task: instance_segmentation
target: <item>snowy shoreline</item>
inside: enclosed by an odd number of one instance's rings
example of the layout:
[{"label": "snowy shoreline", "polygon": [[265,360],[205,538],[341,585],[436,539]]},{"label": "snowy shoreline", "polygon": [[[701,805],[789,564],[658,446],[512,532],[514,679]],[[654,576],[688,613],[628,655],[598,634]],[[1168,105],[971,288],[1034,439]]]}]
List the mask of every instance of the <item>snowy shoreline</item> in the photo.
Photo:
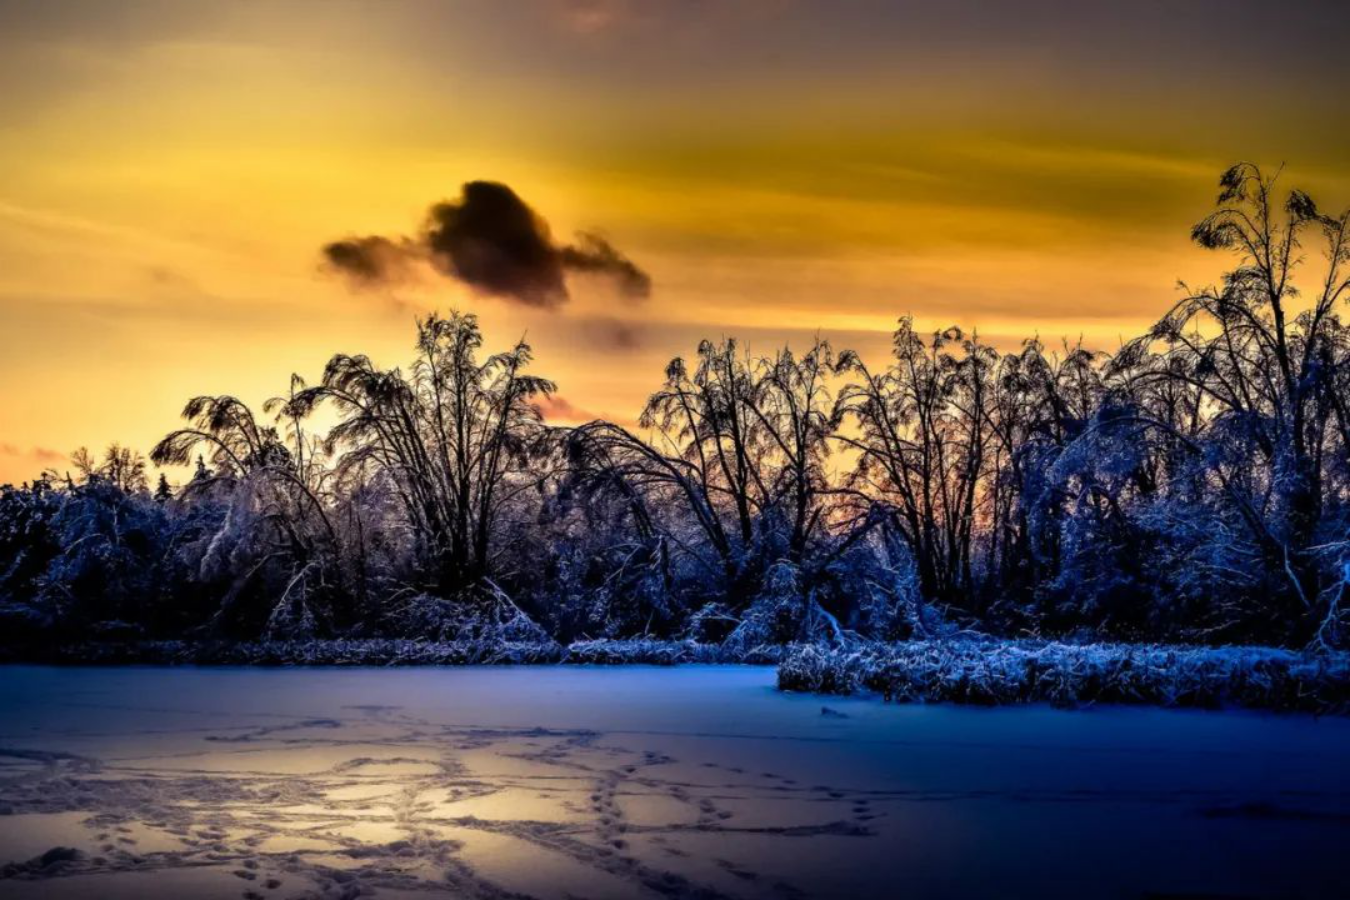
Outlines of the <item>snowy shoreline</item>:
[{"label": "snowy shoreline", "polygon": [[57,645],[0,647],[0,663],[41,663],[77,666],[137,665],[373,667],[495,665],[640,665],[723,664],[776,665],[779,690],[832,695],[875,694],[890,702],[936,702],[978,705],[1045,703],[1065,707],[1111,704],[1212,708],[1230,707],[1350,715],[1350,653],[1311,653],[1263,647],[1216,647],[963,639],[891,643],[869,642],[838,648],[802,644],[744,649],[692,641],[590,640],[565,645],[544,641],[419,641],[403,639],[347,640],[236,642],[147,641],[133,642],[80,642]]},{"label": "snowy shoreline", "polygon": [[333,640],[232,642],[198,641],[75,642],[48,646],[0,646],[0,663],[46,663],[66,665],[106,665],[349,666],[568,665],[673,665],[685,663],[742,663],[768,665],[779,661],[783,647],[761,647],[743,651],[720,645],[690,641],[606,640],[579,641],[566,645],[550,641],[421,641],[406,639]]},{"label": "snowy shoreline", "polygon": [[1214,647],[1137,644],[1075,644],[1035,641],[949,640],[896,643],[870,643],[840,650],[800,644],[788,649],[778,668],[779,690],[841,695],[872,692],[891,702],[945,702],[988,706],[1037,703],[1066,707],[1112,704],[1210,708],[1230,707],[1350,715],[1350,654],[1342,652],[1311,653],[1263,647]]}]

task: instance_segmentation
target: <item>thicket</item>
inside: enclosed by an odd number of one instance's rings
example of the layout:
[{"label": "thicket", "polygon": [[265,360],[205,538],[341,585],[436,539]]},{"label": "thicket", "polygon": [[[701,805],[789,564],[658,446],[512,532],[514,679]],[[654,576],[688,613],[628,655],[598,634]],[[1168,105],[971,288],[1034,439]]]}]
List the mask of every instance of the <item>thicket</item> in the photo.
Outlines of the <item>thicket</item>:
[{"label": "thicket", "polygon": [[[382,368],[365,356],[335,355],[314,385],[294,376],[286,392],[255,410],[231,395],[194,397],[184,409],[184,422],[149,453],[154,464],[196,467],[185,484],[149,486],[140,454],[114,446],[100,459],[78,452],[69,470],[0,491],[0,629],[9,643],[150,639],[234,641],[340,639],[537,644],[603,639],[677,640],[724,646],[730,654],[796,642],[928,640],[963,631],[1007,636],[1333,648],[1347,643],[1343,597],[1350,560],[1350,337],[1336,310],[1347,295],[1350,215],[1327,216],[1300,190],[1284,193],[1255,167],[1241,164],[1223,174],[1217,208],[1192,231],[1198,245],[1230,254],[1234,265],[1218,285],[1191,290],[1146,334],[1109,354],[1070,344],[1051,352],[1037,339],[1004,353],[955,328],[925,335],[901,318],[888,359],[878,364],[820,341],[802,351],[751,356],[734,341],[704,342],[691,359],[673,359],[633,429],[601,420],[568,429],[545,424],[538,407],[556,385],[534,373],[528,344],[488,353],[475,317],[455,312],[418,322],[414,358],[405,368]],[[321,407],[336,424],[321,433],[311,427]]]}]

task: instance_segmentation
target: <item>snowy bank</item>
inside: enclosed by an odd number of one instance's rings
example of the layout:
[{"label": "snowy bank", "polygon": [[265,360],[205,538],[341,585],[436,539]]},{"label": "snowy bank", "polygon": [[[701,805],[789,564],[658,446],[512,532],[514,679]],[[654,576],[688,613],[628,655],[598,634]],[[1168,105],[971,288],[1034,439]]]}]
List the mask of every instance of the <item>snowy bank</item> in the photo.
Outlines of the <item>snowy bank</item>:
[{"label": "snowy bank", "polygon": [[778,668],[779,689],[844,695],[870,690],[893,702],[941,701],[986,705],[1047,702],[1059,706],[1116,703],[1215,708],[1226,706],[1350,714],[1350,653],[1306,653],[1259,647],[1209,647],[1009,641],[950,640],[897,643],[870,643],[840,650],[801,644],[788,649]]},{"label": "snowy bank", "polygon": [[153,665],[370,666],[545,664],[553,663],[616,665],[622,664],[743,663],[773,664],[779,660],[781,647],[741,649],[692,641],[626,640],[586,640],[564,645],[549,640],[527,641],[480,640],[424,641],[401,639],[325,640],[234,642],[155,641],[77,642],[52,646],[0,647],[0,662],[35,662],[88,665],[149,664]]},{"label": "snowy bank", "polygon": [[779,646],[757,646],[744,649],[727,644],[703,643],[690,640],[670,641],[639,639],[603,639],[574,642],[567,647],[564,662],[576,664],[602,664],[606,665],[639,664],[672,665],[684,663],[727,663],[772,664],[781,660],[783,648]]}]

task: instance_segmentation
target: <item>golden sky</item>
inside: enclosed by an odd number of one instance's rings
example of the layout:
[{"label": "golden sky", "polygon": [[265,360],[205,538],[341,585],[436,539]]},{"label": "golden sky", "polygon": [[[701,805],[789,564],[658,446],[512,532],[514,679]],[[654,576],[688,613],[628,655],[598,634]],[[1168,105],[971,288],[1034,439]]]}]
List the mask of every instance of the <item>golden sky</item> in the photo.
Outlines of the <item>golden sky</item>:
[{"label": "golden sky", "polygon": [[[479,313],[493,347],[526,334],[575,415],[633,419],[670,356],[692,352],[700,336],[738,335],[764,351],[820,333],[879,362],[896,317],[911,312],[924,327],[960,323],[1007,347],[1029,335],[1078,337],[1107,350],[1157,317],[1176,296],[1175,282],[1213,279],[1222,260],[1188,245],[1188,227],[1208,210],[1220,171],[1239,158],[1288,167],[1284,176],[1336,211],[1350,202],[1350,82],[1343,57],[1350,5],[1335,3],[871,2],[612,0],[489,2],[0,2],[0,482],[25,480],[79,446],[119,441],[145,449],[175,425],[184,400],[198,393],[235,393],[253,404],[283,390],[292,371],[315,379],[332,352],[366,352],[388,366],[409,358],[413,316],[452,305]],[[349,235],[414,233],[431,206],[478,179],[509,184],[565,244],[578,231],[599,232],[652,276],[651,296],[625,300],[605,277],[570,276],[567,301],[548,309],[481,294],[455,279],[432,277],[376,290],[356,290],[324,267],[321,247]]]}]

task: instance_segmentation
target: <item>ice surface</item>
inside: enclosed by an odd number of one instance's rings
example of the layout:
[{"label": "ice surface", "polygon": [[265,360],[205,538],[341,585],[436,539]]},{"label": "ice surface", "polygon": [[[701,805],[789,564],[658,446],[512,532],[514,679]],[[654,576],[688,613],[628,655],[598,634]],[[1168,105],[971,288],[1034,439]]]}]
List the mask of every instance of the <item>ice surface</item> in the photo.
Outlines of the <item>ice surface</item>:
[{"label": "ice surface", "polygon": [[[421,669],[0,668],[0,898],[165,897],[757,897],[875,896],[940,897],[1345,896],[1349,886],[1340,853],[1350,835],[1350,719],[1126,708],[1062,711],[1036,706],[993,709],[889,705],[860,698],[830,698],[831,715],[822,715],[819,698],[776,693],[771,668],[553,667]],[[40,858],[56,846],[76,852],[44,866]]]}]

